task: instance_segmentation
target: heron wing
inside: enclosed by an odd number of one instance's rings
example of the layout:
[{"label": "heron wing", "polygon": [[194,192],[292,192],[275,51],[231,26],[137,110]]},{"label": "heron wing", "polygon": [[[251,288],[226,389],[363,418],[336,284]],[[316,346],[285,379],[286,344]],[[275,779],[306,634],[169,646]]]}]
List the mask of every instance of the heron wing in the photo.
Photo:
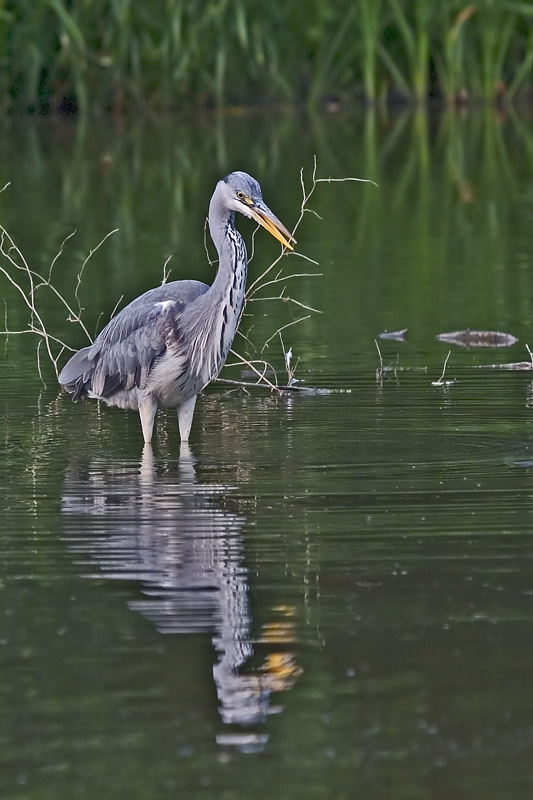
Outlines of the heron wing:
[{"label": "heron wing", "polygon": [[184,308],[207,290],[208,286],[197,281],[179,281],[166,284],[146,292],[119,312],[101,332],[93,344],[78,351],[69,361],[59,375],[59,383],[76,398],[89,393],[99,397],[108,397],[118,390],[145,386],[150,371],[156,359],[162,356],[169,344],[179,347],[181,336],[179,328],[179,320]]}]

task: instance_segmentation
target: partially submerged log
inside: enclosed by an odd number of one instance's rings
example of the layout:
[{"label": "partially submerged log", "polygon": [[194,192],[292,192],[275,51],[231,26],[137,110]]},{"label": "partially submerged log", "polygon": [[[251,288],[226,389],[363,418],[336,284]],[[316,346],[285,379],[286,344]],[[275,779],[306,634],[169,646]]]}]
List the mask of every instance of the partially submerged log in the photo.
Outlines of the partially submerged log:
[{"label": "partially submerged log", "polygon": [[509,347],[517,342],[518,338],[511,334],[497,331],[484,331],[465,329],[465,330],[443,333],[437,335],[437,339],[444,342],[454,344],[465,347],[490,347],[494,348],[503,347]]}]

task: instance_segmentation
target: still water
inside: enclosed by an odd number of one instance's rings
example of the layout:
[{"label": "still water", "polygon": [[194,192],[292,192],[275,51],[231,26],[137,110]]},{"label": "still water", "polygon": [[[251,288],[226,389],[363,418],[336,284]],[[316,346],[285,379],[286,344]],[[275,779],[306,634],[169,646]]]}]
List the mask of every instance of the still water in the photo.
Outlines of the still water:
[{"label": "still water", "polygon": [[[233,169],[246,169],[261,181],[266,202],[290,228],[300,214],[300,167],[309,187],[316,153],[319,177],[359,176],[380,184],[318,184],[308,204],[320,217],[308,213],[298,231],[298,249],[320,266],[289,256],[281,263],[286,274],[322,272],[288,281],[285,295],[323,312],[283,330],[285,348],[292,347],[301,386],[330,390],[275,396],[262,389],[243,392],[218,383],[198,401],[190,448],[180,448],[174,412],[160,413],[153,450],[143,449],[138,416],[60,395],[43,348],[41,384],[31,336],[11,336],[0,362],[1,435],[0,794],[1,798],[278,798],[394,799],[531,797],[533,732],[533,386],[530,372],[488,369],[484,365],[527,360],[532,336],[533,136],[529,120],[481,113],[463,117],[229,116],[125,126],[17,119],[3,125],[1,152],[0,220],[33,268],[46,273],[66,236],[76,230],[54,267],[55,286],[72,300],[82,262],[110,230],[118,228],[87,263],[78,295],[91,332],[109,317],[122,294],[126,302],[161,280],[167,256],[172,278],[213,279],[203,246],[203,223],[215,180]],[[235,348],[270,361],[283,378],[283,351],[276,335],[261,355],[262,345],[278,328],[311,312],[280,299],[250,304]],[[468,328],[511,332],[520,340],[511,348],[463,348],[437,341],[436,334]],[[41,308],[50,331],[76,348],[86,343],[81,330],[43,289]],[[29,315],[14,290],[0,277],[10,330],[25,329]],[[276,244],[259,231],[249,279],[256,278],[279,252]],[[405,341],[379,339],[383,365],[396,367],[376,381],[379,333],[408,328]],[[225,370],[226,378],[251,380],[238,366]],[[434,385],[450,350],[444,383]],[[276,296],[284,284],[263,290],[263,296]],[[237,221],[250,242],[250,223]]]}]

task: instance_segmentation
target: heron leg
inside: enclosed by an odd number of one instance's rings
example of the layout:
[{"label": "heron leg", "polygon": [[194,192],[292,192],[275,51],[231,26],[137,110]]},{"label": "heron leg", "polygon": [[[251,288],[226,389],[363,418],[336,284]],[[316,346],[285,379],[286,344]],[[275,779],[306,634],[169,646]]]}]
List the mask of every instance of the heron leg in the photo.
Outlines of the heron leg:
[{"label": "heron leg", "polygon": [[194,412],[197,395],[194,395],[183,402],[177,407],[177,411],[180,434],[181,440],[185,442],[188,441],[193,419]]},{"label": "heron leg", "polygon": [[146,399],[140,403],[138,408],[140,416],[144,440],[147,444],[151,442],[153,430],[155,415],[158,407],[156,402],[152,399]]}]

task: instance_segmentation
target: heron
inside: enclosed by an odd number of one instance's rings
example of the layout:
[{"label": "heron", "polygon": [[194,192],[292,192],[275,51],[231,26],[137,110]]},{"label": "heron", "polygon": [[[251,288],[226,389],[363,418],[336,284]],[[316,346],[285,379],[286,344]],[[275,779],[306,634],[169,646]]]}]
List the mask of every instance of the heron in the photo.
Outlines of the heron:
[{"label": "heron", "polygon": [[248,173],[236,171],[218,181],[210,202],[208,219],[210,234],[219,256],[217,273],[211,286],[196,280],[180,280],[165,283],[140,295],[111,319],[92,344],[81,349],[72,356],[58,376],[59,384],[76,400],[84,396],[101,400],[109,405],[139,411],[144,440],[148,445],[151,441],[156,413],[159,408],[176,408],[181,441],[188,442],[197,396],[220,372],[226,360],[237,329],[243,306],[248,262],[245,242],[235,226],[235,212],[239,212],[262,226],[287,249],[292,250],[296,240],[264,202],[260,184]]}]

